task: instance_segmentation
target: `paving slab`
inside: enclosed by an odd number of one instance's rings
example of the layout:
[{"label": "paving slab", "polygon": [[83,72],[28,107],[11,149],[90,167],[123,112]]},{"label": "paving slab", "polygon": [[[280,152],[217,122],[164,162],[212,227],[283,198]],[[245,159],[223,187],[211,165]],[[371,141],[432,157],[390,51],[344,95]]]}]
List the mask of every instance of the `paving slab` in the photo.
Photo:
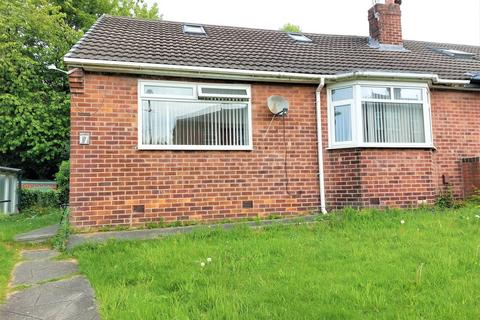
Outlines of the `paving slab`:
[{"label": "paving slab", "polygon": [[41,249],[39,250],[27,250],[22,252],[21,255],[24,260],[41,260],[50,259],[58,256],[61,254],[57,251],[48,249]]},{"label": "paving slab", "polygon": [[223,224],[201,225],[188,226],[147,229],[120,231],[97,232],[93,233],[75,234],[70,235],[67,244],[67,249],[71,249],[77,246],[87,243],[97,243],[106,241],[110,239],[123,240],[142,240],[153,239],[166,236],[183,233],[188,233],[200,228],[222,228],[228,230],[240,225],[246,225],[252,228],[260,228],[266,226],[280,224],[288,224],[300,222],[313,222],[319,215],[309,215],[307,216],[300,216],[270,220],[266,220],[228,223]]},{"label": "paving slab", "polygon": [[4,305],[0,306],[0,319],[5,320],[15,320],[19,319],[26,320],[38,319],[43,320],[49,319],[62,320],[95,320],[100,319],[98,314],[93,291],[87,279],[82,276],[76,276],[71,279],[47,283],[35,286],[12,294]]},{"label": "paving slab", "polygon": [[38,283],[60,278],[76,273],[78,270],[76,262],[72,261],[63,261],[41,260],[35,260],[29,261],[22,262],[15,267],[13,274],[12,286],[25,285],[32,285]]},{"label": "paving slab", "polygon": [[18,242],[29,242],[34,243],[43,242],[48,240],[53,237],[57,234],[59,228],[59,224],[54,224],[56,225],[53,225],[38,229],[28,232],[20,234],[14,237],[14,240]]}]

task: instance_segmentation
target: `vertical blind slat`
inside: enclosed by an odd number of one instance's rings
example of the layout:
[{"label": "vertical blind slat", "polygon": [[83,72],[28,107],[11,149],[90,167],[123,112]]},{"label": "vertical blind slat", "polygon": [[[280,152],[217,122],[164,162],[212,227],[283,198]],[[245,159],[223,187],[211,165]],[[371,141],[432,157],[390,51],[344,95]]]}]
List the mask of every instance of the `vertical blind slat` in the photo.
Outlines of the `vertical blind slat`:
[{"label": "vertical blind slat", "polygon": [[228,145],[235,146],[248,144],[247,136],[249,128],[246,120],[248,117],[248,103],[228,103],[213,101],[174,101],[142,100],[142,144],[157,145]]},{"label": "vertical blind slat", "polygon": [[374,143],[421,143],[425,142],[425,129],[423,123],[423,105],[415,103],[401,103],[379,102],[362,102],[363,123],[364,141]]}]

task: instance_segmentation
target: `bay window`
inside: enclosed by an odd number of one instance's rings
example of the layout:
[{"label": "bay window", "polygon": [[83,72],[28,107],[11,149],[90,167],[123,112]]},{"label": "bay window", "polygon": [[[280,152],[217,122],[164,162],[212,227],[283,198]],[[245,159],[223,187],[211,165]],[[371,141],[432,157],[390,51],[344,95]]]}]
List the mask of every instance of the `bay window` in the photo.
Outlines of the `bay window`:
[{"label": "bay window", "polygon": [[252,146],[250,87],[245,85],[204,84],[152,81],[139,81],[139,149],[201,150],[250,150]]},{"label": "bay window", "polygon": [[421,84],[387,84],[368,82],[357,82],[333,86],[328,89],[329,105],[329,148],[356,147],[432,147],[430,112],[428,97],[428,86]]}]

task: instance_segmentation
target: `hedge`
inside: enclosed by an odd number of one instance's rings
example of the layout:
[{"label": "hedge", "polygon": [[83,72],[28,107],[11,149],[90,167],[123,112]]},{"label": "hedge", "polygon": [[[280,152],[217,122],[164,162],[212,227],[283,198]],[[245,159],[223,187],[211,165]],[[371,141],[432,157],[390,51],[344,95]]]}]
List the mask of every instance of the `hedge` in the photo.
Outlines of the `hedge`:
[{"label": "hedge", "polygon": [[20,210],[24,210],[33,207],[59,207],[60,204],[59,193],[58,191],[49,189],[20,189]]}]

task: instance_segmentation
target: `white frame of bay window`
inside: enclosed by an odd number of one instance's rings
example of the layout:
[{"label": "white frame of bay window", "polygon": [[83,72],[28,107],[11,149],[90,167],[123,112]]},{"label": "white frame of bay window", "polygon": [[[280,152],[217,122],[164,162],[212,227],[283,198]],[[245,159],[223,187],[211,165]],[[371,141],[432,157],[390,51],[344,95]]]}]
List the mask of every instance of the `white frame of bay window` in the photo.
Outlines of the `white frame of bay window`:
[{"label": "white frame of bay window", "polygon": [[[328,144],[328,149],[355,148],[359,147],[372,148],[434,148],[431,119],[430,94],[428,84],[424,83],[404,82],[365,81],[355,81],[340,83],[328,86],[327,90]],[[425,138],[425,142],[419,143],[386,143],[364,142],[363,129],[362,101],[370,101],[400,103],[422,103],[423,107],[423,115]],[[348,142],[335,142],[334,111],[335,106],[343,105],[350,100],[336,101],[332,102],[332,90],[348,87],[352,87],[353,93],[351,116],[352,122],[352,141]],[[375,99],[362,99],[361,87],[363,86],[390,88],[391,92],[391,100]],[[422,100],[402,100],[394,99],[394,88],[422,89]]]},{"label": "white frame of bay window", "polygon": [[[329,146],[334,145],[339,148],[347,148],[352,146],[355,142],[356,131],[357,132],[355,119],[357,118],[355,104],[357,93],[354,86],[347,84],[343,84],[328,89],[327,93],[328,101],[328,116]],[[335,129],[335,107],[344,105],[350,105],[351,137],[351,141],[346,141],[336,142]],[[336,101],[332,101],[332,90],[348,88],[352,88],[352,98]]]},{"label": "white frame of bay window", "polygon": [[[138,143],[137,150],[202,150],[206,151],[210,150],[237,151],[249,151],[253,150],[253,134],[252,115],[251,92],[251,86],[248,84],[229,84],[207,83],[185,82],[157,80],[148,80],[138,79],[137,100],[138,130],[137,129]],[[229,96],[225,96],[225,101],[220,99],[214,101],[228,103],[243,103],[247,104],[248,130],[249,145],[186,145],[155,145],[143,144],[142,137],[143,128],[142,125],[143,121],[142,116],[142,100],[145,99],[160,101],[198,101],[198,95],[199,87],[209,87],[209,86],[217,88],[246,89],[249,100],[241,101],[228,101]],[[193,87],[193,96],[183,96],[144,94],[144,85],[161,85],[171,87]]]}]

